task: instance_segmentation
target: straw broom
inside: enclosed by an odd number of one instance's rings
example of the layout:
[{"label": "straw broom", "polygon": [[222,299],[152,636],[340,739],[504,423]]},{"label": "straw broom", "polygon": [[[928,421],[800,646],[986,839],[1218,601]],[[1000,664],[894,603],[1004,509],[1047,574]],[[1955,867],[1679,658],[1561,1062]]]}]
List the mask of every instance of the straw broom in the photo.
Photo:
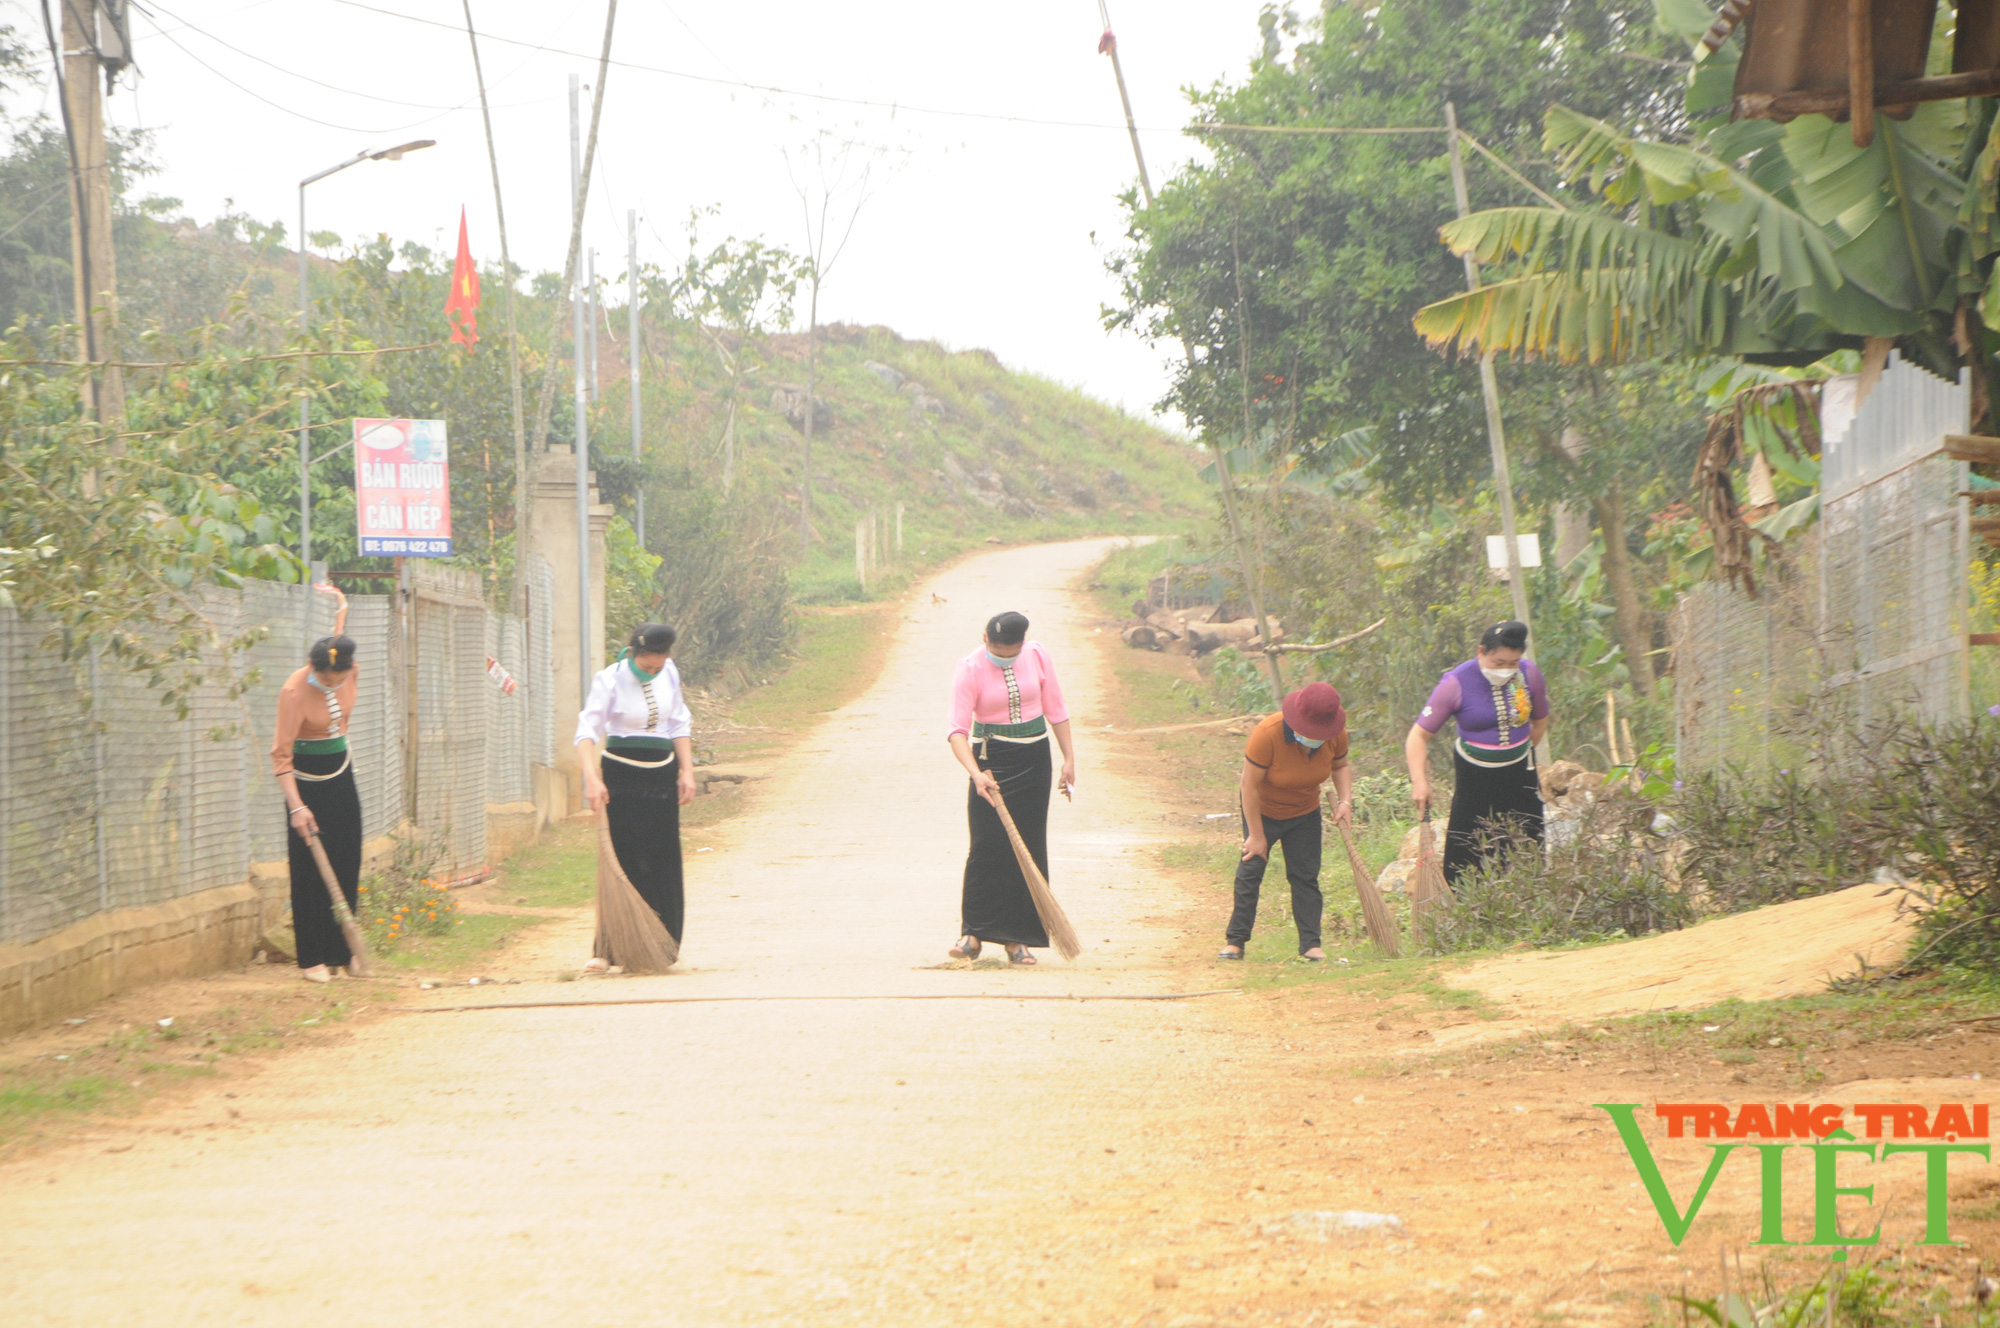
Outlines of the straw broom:
[{"label": "straw broom", "polygon": [[1381,895],[1374,878],[1359,853],[1347,825],[1336,820],[1349,858],[1350,870],[1362,907],[1365,923],[1373,941],[1391,958],[1399,957],[1400,947],[1396,925]]},{"label": "straw broom", "polygon": [[329,894],[333,913],[350,950],[350,961],[347,966],[351,976],[368,976],[370,956],[359,926],[346,900],[320,838],[316,830],[305,836],[311,852]]},{"label": "straw broom", "polygon": [[1003,824],[1030,892],[1039,919],[1050,939],[1051,944],[1065,960],[1074,960],[1081,952],[1081,946],[1073,927],[1037,866],[1006,806],[1004,798],[996,788],[993,803]]},{"label": "straw broom", "polygon": [[627,974],[663,973],[678,960],[678,944],[623,871],[611,839],[607,818],[601,812],[597,819],[598,836],[597,929],[593,953],[618,964]]},{"label": "straw broom", "polygon": [[1437,851],[1436,838],[1427,802],[1421,816],[1419,832],[1419,849],[1416,867],[1411,877],[1412,921],[1427,917],[1436,909],[1448,906],[1454,902],[1454,896],[1444,876],[1441,859]]}]

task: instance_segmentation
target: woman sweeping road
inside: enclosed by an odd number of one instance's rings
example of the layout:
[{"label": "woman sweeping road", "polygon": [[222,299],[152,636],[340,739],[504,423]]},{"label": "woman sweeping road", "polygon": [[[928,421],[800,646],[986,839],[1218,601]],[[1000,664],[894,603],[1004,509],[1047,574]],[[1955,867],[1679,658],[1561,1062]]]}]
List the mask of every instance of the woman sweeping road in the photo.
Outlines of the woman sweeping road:
[{"label": "woman sweeping road", "polygon": [[1321,787],[1332,778],[1339,796],[1334,815],[1342,826],[1350,819],[1352,778],[1344,711],[1338,691],[1328,683],[1314,682],[1285,696],[1279,712],[1259,721],[1247,740],[1240,786],[1245,843],[1235,876],[1233,909],[1220,959],[1243,959],[1256,917],[1261,886],[1273,844],[1283,848],[1300,956],[1312,963],[1326,959],[1321,943],[1323,899],[1319,884],[1322,855]]},{"label": "woman sweeping road", "polygon": [[331,898],[308,839],[317,834],[350,910],[357,905],[362,843],[362,818],[347,736],[359,686],[354,641],[343,634],[349,606],[343,593],[325,583],[314,588],[337,598],[334,633],[311,646],[308,665],[295,671],[281,686],[271,761],[286,802],[292,913],[298,964],[305,980],[324,983],[354,960],[334,913]]},{"label": "woman sweeping road", "polygon": [[[671,653],[677,637],[671,626],[654,623],[638,627],[621,657],[594,677],[585,708],[580,712],[574,740],[584,775],[586,802],[606,819],[618,865],[678,945],[684,921],[683,861],[678,809],[695,798],[690,714]],[[621,957],[610,953],[601,924],[594,953],[585,971],[602,972]]]},{"label": "woman sweeping road", "polygon": [[1428,772],[1429,741],[1449,719],[1457,719],[1458,735],[1453,745],[1455,780],[1442,869],[1448,883],[1506,853],[1513,842],[1540,842],[1543,836],[1543,807],[1533,753],[1547,732],[1550,713],[1545,679],[1534,663],[1524,658],[1529,628],[1517,620],[1490,626],[1481,637],[1477,655],[1445,673],[1406,738],[1406,755],[1415,802],[1427,815],[1432,793]]},{"label": "woman sweeping road", "polygon": [[1025,640],[1029,622],[1023,614],[1006,611],[987,622],[982,647],[958,662],[951,693],[948,742],[971,780],[967,799],[970,845],[963,877],[961,939],[948,951],[953,958],[976,959],[987,941],[1004,945],[1012,964],[1037,964],[1031,950],[1051,943],[995,804],[1002,797],[1035,865],[1048,876],[1047,823],[1052,783],[1048,734],[1052,729],[1063,756],[1060,784],[1067,798],[1075,782],[1075,763],[1068,715],[1052,661],[1042,644]]}]

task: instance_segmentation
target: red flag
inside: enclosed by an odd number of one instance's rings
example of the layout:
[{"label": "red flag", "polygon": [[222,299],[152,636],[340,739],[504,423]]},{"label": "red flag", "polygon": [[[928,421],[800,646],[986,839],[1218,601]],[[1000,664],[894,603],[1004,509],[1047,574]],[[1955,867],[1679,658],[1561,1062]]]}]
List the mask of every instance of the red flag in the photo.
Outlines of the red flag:
[{"label": "red flag", "polygon": [[451,340],[464,346],[469,352],[478,340],[476,317],[480,301],[479,277],[470,252],[465,214],[462,208],[460,235],[449,295],[445,305],[446,320],[452,325]]}]

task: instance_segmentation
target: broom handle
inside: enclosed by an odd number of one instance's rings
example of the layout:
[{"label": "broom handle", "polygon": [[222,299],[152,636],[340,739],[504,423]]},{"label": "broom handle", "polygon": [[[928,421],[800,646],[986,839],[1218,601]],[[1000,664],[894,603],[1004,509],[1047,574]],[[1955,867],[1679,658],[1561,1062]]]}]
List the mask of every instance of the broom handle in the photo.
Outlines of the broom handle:
[{"label": "broom handle", "polygon": [[369,970],[370,960],[367,947],[357,922],[344,896],[319,834],[315,831],[306,836],[308,845],[329,894],[333,913],[350,948],[349,972],[356,976],[366,976]]},{"label": "broom handle", "polygon": [[1025,872],[1030,873],[1047,888],[1046,880],[1042,876],[1006,805],[1004,798],[996,789],[994,804],[1019,862]]}]

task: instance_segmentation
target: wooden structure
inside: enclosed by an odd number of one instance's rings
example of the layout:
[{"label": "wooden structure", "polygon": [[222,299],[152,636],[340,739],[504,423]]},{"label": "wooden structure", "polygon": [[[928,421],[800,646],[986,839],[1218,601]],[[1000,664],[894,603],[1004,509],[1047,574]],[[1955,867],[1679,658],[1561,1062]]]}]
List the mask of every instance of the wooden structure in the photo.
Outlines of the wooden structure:
[{"label": "wooden structure", "polygon": [[1938,0],[1730,0],[1705,40],[1713,50],[1740,24],[1745,44],[1733,87],[1735,118],[1764,118],[1784,122],[1809,113],[1850,121],[1856,146],[1872,143],[1876,111],[1905,119],[1917,103],[2000,94],[2000,0],[1958,0],[1952,73],[1925,76]]}]

